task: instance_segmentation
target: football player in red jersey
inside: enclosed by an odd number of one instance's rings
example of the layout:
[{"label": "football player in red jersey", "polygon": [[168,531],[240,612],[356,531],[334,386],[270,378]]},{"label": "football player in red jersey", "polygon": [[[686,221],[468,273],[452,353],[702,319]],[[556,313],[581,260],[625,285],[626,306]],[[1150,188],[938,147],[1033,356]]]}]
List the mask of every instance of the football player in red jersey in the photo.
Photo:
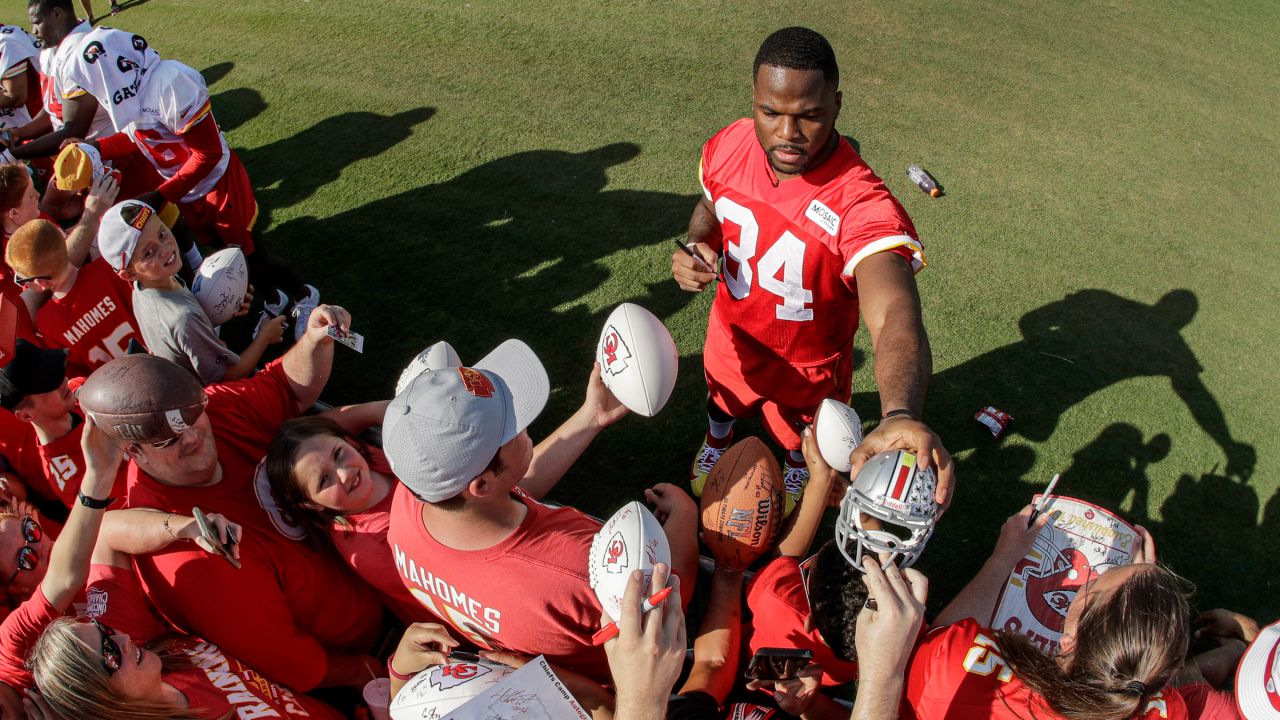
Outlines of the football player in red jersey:
[{"label": "football player in red jersey", "polygon": [[754,62],[753,117],[738,120],[716,134],[703,148],[699,174],[704,193],[690,220],[691,253],[673,253],[672,274],[682,289],[698,293],[719,277],[704,349],[704,365],[709,391],[709,430],[691,471],[695,495],[730,439],[734,419],[761,413],[773,438],[790,452],[785,475],[789,512],[807,479],[798,429],[810,423],[822,398],[850,399],[853,337],[861,317],[871,333],[883,420],[854,455],[854,474],[875,451],[907,447],[939,471],[938,501],[947,502],[953,483],[952,461],[936,435],[920,420],[932,363],[913,274],[925,266],[924,250],[904,209],[834,126],[841,107],[838,69],[831,45],[815,31],[794,27],[776,31],[764,41]]}]

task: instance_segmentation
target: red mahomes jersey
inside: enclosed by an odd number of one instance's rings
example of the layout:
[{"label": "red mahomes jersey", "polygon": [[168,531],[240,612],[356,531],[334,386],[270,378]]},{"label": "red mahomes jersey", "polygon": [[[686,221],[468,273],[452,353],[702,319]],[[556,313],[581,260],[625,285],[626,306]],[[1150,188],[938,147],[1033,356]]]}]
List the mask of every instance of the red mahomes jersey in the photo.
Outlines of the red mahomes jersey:
[{"label": "red mahomes jersey", "polygon": [[[905,694],[900,713],[902,720],[967,720],[971,718],[986,718],[990,720],[1049,720],[1061,718],[1016,677],[1000,655],[993,631],[982,627],[971,618],[954,624],[938,628],[929,633],[916,649],[908,665]],[[1176,690],[1168,689],[1151,696],[1136,720],[1186,720],[1188,716],[1186,705]]]},{"label": "red mahomes jersey", "polygon": [[726,342],[741,347],[735,337],[744,335],[772,351],[791,366],[819,365],[849,351],[858,322],[858,302],[853,274],[859,262],[876,252],[893,251],[905,258],[917,272],[925,265],[924,251],[907,213],[843,137],[834,153],[817,168],[798,177],[779,183],[755,134],[752,120],[744,117],[718,132],[703,148],[699,173],[705,197],[713,204],[722,229],[721,271],[708,329],[707,346]]},{"label": "red mahomes jersey", "polygon": [[[76,501],[86,470],[81,442],[84,428],[83,415],[77,412],[77,424],[65,435],[39,447],[39,454],[45,479],[59,500],[70,510]],[[118,509],[123,506],[127,488],[127,463],[122,463],[118,470],[115,483],[109,496],[118,499],[109,509]],[[86,378],[79,377],[71,380],[68,385],[74,393]]]},{"label": "red mahomes jersey", "polygon": [[52,298],[37,312],[36,325],[48,348],[68,348],[67,376],[87,376],[96,368],[114,358],[127,354],[130,340],[142,341],[132,310],[132,290],[128,283],[119,277],[102,258],[88,263],[80,269],[70,292],[62,298]]}]

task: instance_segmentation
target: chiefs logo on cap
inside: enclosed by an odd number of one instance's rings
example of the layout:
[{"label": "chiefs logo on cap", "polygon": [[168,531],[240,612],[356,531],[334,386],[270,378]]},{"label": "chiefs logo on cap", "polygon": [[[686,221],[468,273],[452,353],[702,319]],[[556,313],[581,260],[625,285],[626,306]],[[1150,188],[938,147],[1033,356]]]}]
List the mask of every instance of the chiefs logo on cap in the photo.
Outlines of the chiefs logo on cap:
[{"label": "chiefs logo on cap", "polygon": [[129,225],[138,231],[142,231],[153,212],[152,208],[145,206],[141,206],[139,214],[135,218]]},{"label": "chiefs logo on cap", "polygon": [[481,372],[470,368],[461,367],[457,369],[466,390],[476,397],[488,398],[493,396],[495,388],[491,380]]}]

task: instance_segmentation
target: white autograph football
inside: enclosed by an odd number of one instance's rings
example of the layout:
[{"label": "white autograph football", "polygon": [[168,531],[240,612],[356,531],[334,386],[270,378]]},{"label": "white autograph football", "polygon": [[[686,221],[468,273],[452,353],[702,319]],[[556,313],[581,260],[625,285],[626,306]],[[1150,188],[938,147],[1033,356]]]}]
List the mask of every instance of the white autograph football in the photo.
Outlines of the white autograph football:
[{"label": "white autograph football", "polygon": [[646,309],[631,303],[623,303],[612,312],[604,325],[597,348],[597,359],[600,363],[602,381],[620,401],[633,412],[648,417],[655,415],[665,406],[673,390],[678,370],[678,356],[675,344],[669,332],[660,320]]},{"label": "white autograph football", "polygon": [[390,704],[390,717],[394,720],[420,720],[424,718],[441,718],[510,675],[515,670],[507,666],[482,660],[471,662],[460,662],[455,660],[445,664],[428,667],[414,676],[397,694]]},{"label": "white autograph football", "polygon": [[462,363],[454,348],[446,341],[442,340],[430,346],[417,355],[403,371],[397,382],[394,395],[400,395],[413,379],[422,373],[447,367],[461,367]]},{"label": "white autograph football", "polygon": [[205,258],[195,273],[191,290],[212,324],[218,326],[230,320],[239,309],[245,297],[249,281],[245,257],[241,249],[232,247],[221,250]]},{"label": "white autograph football", "polygon": [[863,439],[863,432],[860,418],[854,409],[843,403],[829,398],[823,400],[816,415],[814,430],[819,451],[828,465],[840,472],[849,472],[851,468],[850,454],[859,446]]},{"label": "white autograph football", "polygon": [[589,553],[589,583],[605,611],[613,621],[617,621],[620,615],[622,601],[630,574],[637,569],[644,572],[643,587],[647,592],[654,565],[659,563],[671,564],[671,553],[668,541],[661,524],[642,502],[632,501],[617,511],[602,527],[593,539]]}]

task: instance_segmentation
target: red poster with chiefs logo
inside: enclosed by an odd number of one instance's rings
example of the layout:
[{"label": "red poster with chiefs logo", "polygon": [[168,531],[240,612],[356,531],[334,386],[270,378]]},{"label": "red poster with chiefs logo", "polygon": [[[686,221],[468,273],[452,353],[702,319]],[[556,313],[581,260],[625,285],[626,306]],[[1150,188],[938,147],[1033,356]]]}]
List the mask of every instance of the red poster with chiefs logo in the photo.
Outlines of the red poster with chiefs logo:
[{"label": "red poster with chiefs logo", "polygon": [[1108,510],[1077,499],[1053,496],[1042,511],[1053,515],[1053,520],[1044,527],[1026,555],[1013,569],[1002,592],[989,627],[1024,634],[1051,656],[1056,653],[1069,605],[1079,590],[1094,577],[1110,569],[1131,563],[1138,534],[1134,527]]}]

